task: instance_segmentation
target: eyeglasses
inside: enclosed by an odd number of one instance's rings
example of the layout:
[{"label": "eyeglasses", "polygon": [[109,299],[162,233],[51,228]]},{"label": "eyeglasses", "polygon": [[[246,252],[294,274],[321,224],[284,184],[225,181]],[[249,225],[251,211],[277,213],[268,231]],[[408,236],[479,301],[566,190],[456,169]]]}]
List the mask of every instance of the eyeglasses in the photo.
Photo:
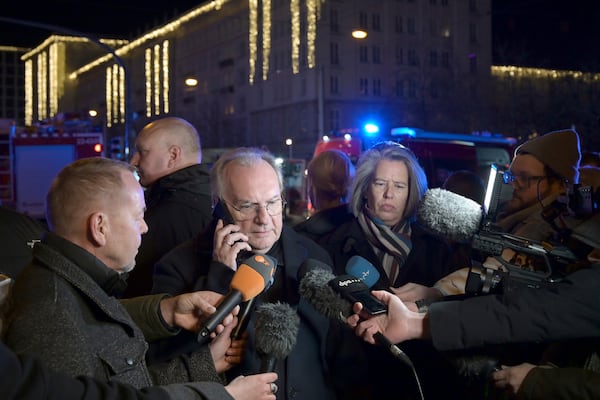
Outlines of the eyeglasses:
[{"label": "eyeglasses", "polygon": [[238,212],[242,220],[246,220],[254,217],[263,207],[269,216],[275,216],[281,214],[286,203],[283,199],[279,198],[280,199],[272,200],[263,205],[256,203],[250,203],[242,204],[238,206],[228,203],[234,210]]},{"label": "eyeglasses", "polygon": [[537,181],[548,178],[545,176],[537,176],[517,175],[513,174],[509,171],[505,171],[503,174],[503,180],[505,184],[510,184],[516,181],[519,186],[525,188],[530,188],[532,179]]}]

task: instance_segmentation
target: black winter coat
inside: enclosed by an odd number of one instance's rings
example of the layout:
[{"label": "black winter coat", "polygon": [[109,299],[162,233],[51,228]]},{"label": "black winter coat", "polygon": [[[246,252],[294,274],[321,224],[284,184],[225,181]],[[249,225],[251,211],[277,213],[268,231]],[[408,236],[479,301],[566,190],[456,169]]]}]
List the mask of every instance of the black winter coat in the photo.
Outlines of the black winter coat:
[{"label": "black winter coat", "polygon": [[144,218],[148,226],[148,232],[142,236],[141,244],[136,259],[136,266],[127,279],[128,285],[123,297],[127,298],[149,294],[152,287],[152,277],[155,263],[165,254],[177,245],[193,237],[204,229],[210,222],[212,217],[211,198],[209,175],[209,166],[202,164],[198,164],[183,169],[166,176],[157,181],[146,190],[146,209]]},{"label": "black winter coat", "polygon": [[[373,288],[378,289],[387,289],[391,286],[396,287],[412,282],[431,287],[437,280],[453,271],[455,267],[449,264],[449,247],[441,238],[427,233],[416,223],[411,224],[412,249],[395,282],[390,282],[384,270],[364,234],[356,218],[353,220],[338,227],[322,244],[329,252],[333,260],[336,274],[345,274],[345,267],[349,259],[355,255],[362,256],[374,265],[380,274],[380,278]],[[363,355],[368,360],[368,364],[355,366],[367,378],[363,381],[368,385],[371,396],[376,399],[387,399],[390,393],[395,393],[395,399],[416,399],[420,397],[413,371],[404,363],[394,358],[384,346],[372,346],[357,337],[354,351]],[[452,362],[443,355],[437,352],[430,343],[421,341],[404,342],[400,347],[411,359],[423,390],[425,399],[464,399],[464,386]],[[398,386],[404,387],[400,392]]]},{"label": "black winter coat", "polygon": [[[287,303],[296,309],[300,318],[300,325],[296,344],[286,359],[278,362],[275,370],[278,374],[278,386],[277,399],[299,400],[310,399],[369,399],[360,392],[361,377],[353,374],[357,363],[355,354],[343,352],[344,338],[356,339],[351,329],[343,329],[341,334],[336,333],[337,341],[331,341],[330,332],[346,327],[319,314],[307,301],[299,296],[297,271],[305,260],[309,258],[332,264],[325,250],[312,241],[298,234],[291,228],[284,225],[279,244],[283,257],[279,260],[272,287],[260,296],[256,305],[262,301]],[[229,292],[229,284],[235,272],[228,267],[212,260],[213,228],[201,234],[194,240],[187,241],[170,252],[156,265],[153,293],[169,293],[174,295],[195,290],[210,290],[225,294]],[[168,353],[175,354],[193,349],[197,338],[183,332],[174,339],[151,346],[150,354],[163,356]],[[252,319],[247,329],[249,334],[248,347],[241,365],[229,371],[229,376],[253,374],[259,372],[260,360],[254,349],[253,324]]]},{"label": "black winter coat", "polygon": [[326,241],[330,234],[341,225],[352,220],[354,216],[349,209],[347,204],[345,204],[340,206],[319,211],[306,220],[295,225],[293,230],[319,243]]}]

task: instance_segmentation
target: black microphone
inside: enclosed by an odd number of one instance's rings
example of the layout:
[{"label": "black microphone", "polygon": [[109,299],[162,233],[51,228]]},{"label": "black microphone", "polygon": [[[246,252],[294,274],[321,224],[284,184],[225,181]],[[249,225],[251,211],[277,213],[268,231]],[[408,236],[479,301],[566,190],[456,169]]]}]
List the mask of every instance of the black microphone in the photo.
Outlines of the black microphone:
[{"label": "black microphone", "polygon": [[[300,279],[299,289],[300,295],[308,301],[319,312],[329,318],[338,320],[345,323],[347,318],[353,314],[352,308],[353,304],[336,293],[329,283],[336,278],[331,271],[331,268],[324,263],[313,259],[309,259],[304,262],[299,271],[303,270],[303,275],[297,274]],[[377,332],[374,336],[375,340],[380,344],[384,346],[396,357],[400,359],[412,367],[412,362],[407,355],[380,332]]]},{"label": "black microphone", "polygon": [[230,291],[222,300],[219,304],[215,312],[203,324],[198,334],[197,342],[202,342],[208,339],[210,335],[229,313],[238,305],[243,301],[247,301],[256,296],[263,290],[271,278],[274,270],[274,259],[266,255],[254,255],[247,259],[239,266],[232,279],[230,285]]},{"label": "black microphone", "polygon": [[255,344],[257,352],[261,359],[260,373],[271,372],[275,370],[276,362],[286,358],[292,350],[295,345],[299,328],[300,320],[296,312],[289,304],[277,302],[278,303],[264,303],[257,307],[255,321]]},{"label": "black microphone", "polygon": [[231,337],[234,340],[239,340],[242,336],[246,330],[250,320],[252,314],[255,307],[257,296],[256,296],[240,304],[240,310],[238,314],[238,322],[235,328],[232,330]]},{"label": "black microphone", "polygon": [[427,191],[419,205],[417,212],[417,221],[426,229],[435,234],[447,239],[457,242],[470,242],[473,236],[481,229],[484,213],[481,205],[470,199],[457,194],[450,191],[439,188],[434,188]]},{"label": "black microphone", "polygon": [[[242,336],[246,330],[251,318],[253,312],[255,308],[255,303],[258,296],[255,296],[249,300],[244,302],[240,304],[240,310],[238,314],[238,323],[234,329],[232,330],[231,337],[234,340],[239,340]],[[274,271],[271,278],[267,283],[262,293],[266,292],[272,285],[274,281],[275,275]],[[277,264],[277,259],[270,257],[273,261],[275,268]]]}]

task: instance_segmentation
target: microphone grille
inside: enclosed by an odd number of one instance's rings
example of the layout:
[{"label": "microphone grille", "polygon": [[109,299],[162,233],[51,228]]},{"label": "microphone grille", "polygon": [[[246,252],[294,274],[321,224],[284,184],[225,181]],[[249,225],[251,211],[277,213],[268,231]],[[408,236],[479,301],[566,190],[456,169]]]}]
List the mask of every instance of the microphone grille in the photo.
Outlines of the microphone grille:
[{"label": "microphone grille", "polygon": [[290,353],[295,345],[300,321],[299,317],[296,312],[289,304],[277,302],[278,303],[264,303],[257,307],[255,319],[255,342],[256,348],[259,353],[271,355],[278,359],[283,359]]}]

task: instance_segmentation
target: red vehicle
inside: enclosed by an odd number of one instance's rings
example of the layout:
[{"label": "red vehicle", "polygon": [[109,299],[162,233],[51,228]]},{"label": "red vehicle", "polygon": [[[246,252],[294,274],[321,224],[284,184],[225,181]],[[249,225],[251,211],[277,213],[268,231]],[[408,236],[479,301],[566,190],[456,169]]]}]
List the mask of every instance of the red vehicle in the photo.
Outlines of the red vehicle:
[{"label": "red vehicle", "polygon": [[38,218],[45,218],[45,196],[52,180],[61,169],[68,164],[78,159],[97,156],[103,156],[104,152],[103,145],[103,132],[86,132],[84,133],[67,133],[47,135],[41,135],[36,133],[30,134],[23,133],[11,138],[12,165],[11,178],[14,191],[14,201],[16,210]]},{"label": "red vehicle", "polygon": [[[470,170],[477,173],[486,181],[490,165],[508,166],[518,142],[515,138],[489,133],[465,134],[427,131],[411,127],[399,127],[391,130],[390,135],[385,138],[377,138],[377,140],[391,140],[403,144],[414,152],[425,171],[428,179],[429,187],[439,187],[452,172],[459,170]],[[355,136],[347,135],[343,137],[325,137],[316,144],[314,156],[327,149],[337,149],[346,152],[353,161],[357,160],[363,150],[370,145],[365,145],[367,141]]]}]

